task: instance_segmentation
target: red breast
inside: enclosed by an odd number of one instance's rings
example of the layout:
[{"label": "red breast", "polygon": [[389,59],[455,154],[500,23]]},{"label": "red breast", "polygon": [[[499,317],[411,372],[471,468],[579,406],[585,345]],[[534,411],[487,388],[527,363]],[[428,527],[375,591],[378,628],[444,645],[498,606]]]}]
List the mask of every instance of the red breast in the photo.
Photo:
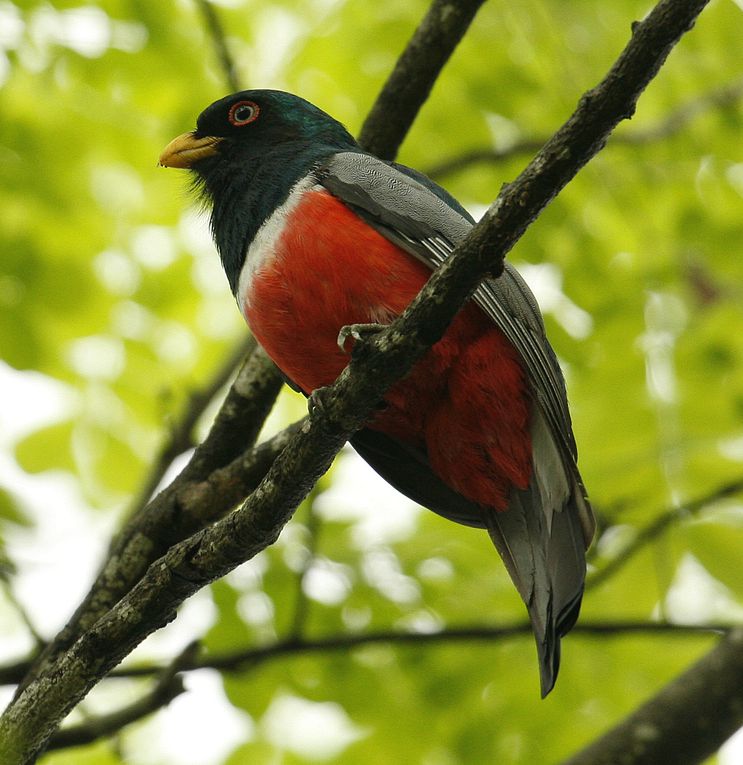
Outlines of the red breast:
[{"label": "red breast", "polygon": [[[326,191],[317,187],[302,192],[292,203],[267,252],[249,253],[248,259],[260,257],[260,264],[246,263],[252,274],[241,282],[240,302],[250,328],[277,365],[307,393],[334,381],[349,360],[336,344],[339,329],[344,325],[369,322],[386,323],[402,312],[428,279],[430,270],[377,232]],[[462,310],[444,336],[404,379],[386,394],[387,407],[368,425],[400,440],[426,449],[433,469],[447,484],[470,500],[502,510],[512,484],[526,489],[531,471],[528,394],[518,354],[498,328],[471,303]]]}]

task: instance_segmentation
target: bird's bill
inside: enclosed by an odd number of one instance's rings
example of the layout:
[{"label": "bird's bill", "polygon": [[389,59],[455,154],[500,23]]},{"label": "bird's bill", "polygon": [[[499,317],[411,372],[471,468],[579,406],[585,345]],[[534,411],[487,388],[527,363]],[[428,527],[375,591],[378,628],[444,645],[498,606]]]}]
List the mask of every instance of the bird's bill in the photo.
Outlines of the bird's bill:
[{"label": "bird's bill", "polygon": [[195,133],[189,132],[176,137],[168,144],[160,155],[159,164],[164,167],[181,168],[190,168],[196,161],[215,155],[217,151],[217,146],[223,138],[215,136],[209,136],[197,137]]}]

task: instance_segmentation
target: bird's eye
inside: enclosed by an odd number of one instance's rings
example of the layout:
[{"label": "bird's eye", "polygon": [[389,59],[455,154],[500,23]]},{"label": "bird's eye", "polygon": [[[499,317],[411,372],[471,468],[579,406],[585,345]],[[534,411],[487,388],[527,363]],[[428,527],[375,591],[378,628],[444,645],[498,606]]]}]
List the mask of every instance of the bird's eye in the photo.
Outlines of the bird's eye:
[{"label": "bird's eye", "polygon": [[250,123],[256,120],[259,115],[260,109],[256,103],[251,101],[239,101],[230,108],[228,115],[228,119],[231,124],[235,126],[242,126]]}]

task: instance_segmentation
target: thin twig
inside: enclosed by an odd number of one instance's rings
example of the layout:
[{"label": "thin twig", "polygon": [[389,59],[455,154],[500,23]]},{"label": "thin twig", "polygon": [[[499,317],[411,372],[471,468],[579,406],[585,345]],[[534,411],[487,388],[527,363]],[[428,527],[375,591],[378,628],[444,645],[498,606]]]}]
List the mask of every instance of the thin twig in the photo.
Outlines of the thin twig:
[{"label": "thin twig", "polygon": [[5,591],[6,598],[13,607],[24,624],[35,645],[34,653],[38,652],[45,644],[45,640],[37,630],[30,616],[22,604],[16,596],[10,580],[5,576],[1,576],[0,581]]},{"label": "thin twig", "polygon": [[588,575],[586,583],[586,590],[597,586],[605,581],[628,563],[632,557],[658,537],[667,529],[680,520],[695,515],[702,509],[718,501],[743,492],[743,478],[722,485],[714,489],[705,495],[677,507],[668,509],[656,515],[652,521],[644,527],[638,530],[634,536],[600,568]]},{"label": "thin twig", "polygon": [[[447,627],[435,632],[425,633],[396,630],[378,630],[369,632],[331,635],[314,638],[291,636],[266,645],[237,648],[229,651],[193,655],[179,667],[181,672],[207,668],[223,671],[239,671],[247,665],[252,666],[262,662],[296,654],[344,651],[368,644],[417,645],[440,644],[450,642],[482,641],[489,643],[520,637],[531,637],[533,633],[529,621],[508,625],[477,624]],[[599,636],[603,639],[618,638],[629,635],[678,637],[723,634],[737,627],[733,624],[721,623],[691,624],[640,620],[592,621],[582,620],[570,631],[571,638],[582,636]],[[168,665],[145,662],[118,667],[109,673],[109,678],[135,678],[156,675],[167,669]],[[21,679],[28,662],[0,667],[0,685],[9,685]]]},{"label": "thin twig", "polygon": [[702,95],[680,106],[663,119],[646,128],[640,128],[633,131],[616,135],[613,139],[613,143],[634,145],[654,142],[671,136],[679,132],[698,116],[714,109],[721,109],[737,103],[743,98],[743,77]]},{"label": "thin twig", "polygon": [[[690,101],[676,109],[663,119],[646,128],[638,128],[627,132],[614,134],[609,140],[608,146],[630,145],[639,146],[659,141],[677,134],[699,115],[716,108],[723,108],[738,103],[743,97],[743,78],[713,90]],[[472,149],[433,165],[424,171],[430,178],[439,179],[478,164],[499,164],[509,160],[518,155],[530,154],[540,149],[547,140],[547,136],[521,139],[501,148],[491,147]]]},{"label": "thin twig", "polygon": [[161,668],[154,686],[149,692],[139,699],[123,708],[107,714],[88,718],[84,722],[63,728],[51,738],[48,750],[56,750],[88,744],[105,737],[116,734],[129,724],[140,720],[166,706],[185,690],[179,674],[194,662],[198,644],[192,643],[170,664]]},{"label": "thin twig", "polygon": [[228,87],[231,92],[237,92],[241,89],[235,64],[228,47],[226,36],[217,12],[213,5],[207,0],[195,0],[203,16],[218,60],[221,67]]},{"label": "thin twig", "polygon": [[[424,633],[395,630],[383,630],[365,633],[338,635],[320,638],[288,639],[264,646],[254,647],[199,657],[192,668],[211,668],[223,671],[238,671],[266,661],[299,654],[345,651],[372,644],[409,645],[424,646],[460,642],[484,642],[488,643],[522,637],[531,638],[533,633],[531,625],[527,622],[520,622],[516,624],[503,626],[479,625],[446,628],[436,632]],[[691,636],[724,634],[735,627],[728,624],[679,624],[642,621],[619,621],[615,622],[579,622],[571,632],[571,636],[599,636],[606,638],[633,635],[686,637]],[[129,677],[146,676],[158,671],[159,665],[124,667],[111,673],[111,676]]]},{"label": "thin twig", "polygon": [[295,574],[295,597],[294,608],[288,632],[288,640],[297,640],[301,638],[309,611],[310,603],[305,591],[306,578],[315,560],[318,545],[321,523],[319,515],[314,511],[314,501],[319,492],[316,485],[308,498],[306,527],[308,532],[308,541],[306,555],[301,567]]}]

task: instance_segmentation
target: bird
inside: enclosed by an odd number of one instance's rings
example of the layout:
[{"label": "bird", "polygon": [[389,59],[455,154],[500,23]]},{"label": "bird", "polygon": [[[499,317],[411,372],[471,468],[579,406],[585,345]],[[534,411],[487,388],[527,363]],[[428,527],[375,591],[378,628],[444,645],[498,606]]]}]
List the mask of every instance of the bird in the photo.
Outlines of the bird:
[{"label": "bird", "polygon": [[[209,105],[196,119],[196,128],[173,139],[159,157],[160,166],[190,170],[193,189],[210,212],[211,231],[234,298],[251,331],[292,386],[309,397],[334,382],[349,361],[349,346],[397,317],[471,230],[475,220],[454,197],[418,170],[367,153],[341,123],[302,97],[280,90],[252,89],[226,96]],[[484,279],[441,337],[404,378],[389,389],[380,408],[351,440],[351,445],[388,483],[417,503],[450,520],[488,532],[527,610],[536,642],[542,698],[554,687],[560,660],[560,640],[576,623],[584,590],[587,551],[596,525],[579,469],[564,379],[534,295],[516,269],[507,262],[500,277]]]}]

